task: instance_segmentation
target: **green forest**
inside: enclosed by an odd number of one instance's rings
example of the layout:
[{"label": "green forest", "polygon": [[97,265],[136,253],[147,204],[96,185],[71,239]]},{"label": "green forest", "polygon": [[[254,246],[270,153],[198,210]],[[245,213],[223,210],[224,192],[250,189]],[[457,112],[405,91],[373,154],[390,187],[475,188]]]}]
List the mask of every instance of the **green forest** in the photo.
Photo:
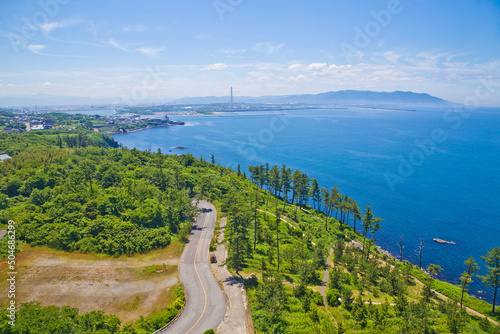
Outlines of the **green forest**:
[{"label": "green forest", "polygon": [[[484,256],[484,263],[488,266],[490,274],[485,277],[476,277],[477,263],[471,258],[465,262],[460,287],[434,279],[441,269],[437,264],[422,268],[379,252],[375,245],[377,232],[383,227],[383,219],[375,217],[369,205],[362,211],[355,201],[335,187],[329,190],[319,187],[317,181],[298,171],[292,171],[284,166],[259,165],[249,167],[250,180],[255,184],[255,194],[246,194],[249,199],[236,201],[228,212],[229,222],[226,228],[230,257],[228,263],[236,273],[241,272],[247,288],[255,327],[259,333],[498,333],[500,328],[491,324],[488,320],[469,315],[462,306],[468,306],[499,321],[490,304],[469,296],[466,291],[471,279],[481,279],[494,288],[499,282],[500,248],[496,248]],[[320,284],[326,270],[328,274],[326,288],[322,297]],[[325,269],[325,260],[329,268]]]},{"label": "green forest", "polygon": [[[14,158],[0,163],[0,223],[5,229],[10,219],[16,222],[17,250],[22,251],[23,245],[48,247],[61,251],[100,254],[112,257],[130,256],[164,248],[174,240],[186,240],[197,212],[196,199],[207,199],[215,205],[221,217],[226,217],[225,240],[229,253],[227,264],[235,274],[244,277],[255,329],[259,333],[500,333],[500,328],[483,318],[469,314],[457,302],[499,321],[492,305],[469,296],[466,291],[472,279],[480,279],[496,289],[500,282],[500,248],[495,248],[477,263],[472,258],[465,262],[461,286],[456,286],[434,279],[441,267],[433,265],[425,269],[380,253],[375,245],[377,233],[384,225],[370,207],[360,208],[356,201],[336,188],[323,189],[315,179],[299,171],[282,166],[259,165],[250,167],[248,171],[234,170],[217,165],[214,156],[210,161],[187,154],[179,156],[120,147],[110,136],[81,128],[73,131],[53,130],[48,131],[0,134],[0,149]],[[117,317],[98,311],[83,313],[72,307],[45,307],[35,302],[23,304],[17,313],[19,326],[8,326],[7,309],[0,311],[0,333],[150,333],[164,325],[176,315],[184,303],[183,291],[180,286],[176,291],[174,303],[158,314],[138,319],[135,323],[121,324]],[[477,265],[488,267],[486,278],[475,275]],[[7,255],[7,237],[0,241],[1,255]],[[329,277],[324,292],[320,284],[326,271]],[[449,297],[445,299],[433,290]]]}]

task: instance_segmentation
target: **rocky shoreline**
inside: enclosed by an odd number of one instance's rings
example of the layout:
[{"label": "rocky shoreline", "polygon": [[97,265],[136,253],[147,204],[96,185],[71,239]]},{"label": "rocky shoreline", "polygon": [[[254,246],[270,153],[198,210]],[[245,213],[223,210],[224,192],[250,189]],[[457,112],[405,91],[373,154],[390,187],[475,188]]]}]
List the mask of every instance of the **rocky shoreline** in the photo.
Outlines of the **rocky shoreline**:
[{"label": "rocky shoreline", "polygon": [[149,126],[141,128],[128,130],[122,129],[120,129],[124,131],[107,131],[104,133],[109,134],[123,134],[137,132],[149,129],[157,128],[162,127],[169,127],[175,125],[183,125],[186,123],[182,122],[177,122],[175,123],[163,124],[161,125]]}]

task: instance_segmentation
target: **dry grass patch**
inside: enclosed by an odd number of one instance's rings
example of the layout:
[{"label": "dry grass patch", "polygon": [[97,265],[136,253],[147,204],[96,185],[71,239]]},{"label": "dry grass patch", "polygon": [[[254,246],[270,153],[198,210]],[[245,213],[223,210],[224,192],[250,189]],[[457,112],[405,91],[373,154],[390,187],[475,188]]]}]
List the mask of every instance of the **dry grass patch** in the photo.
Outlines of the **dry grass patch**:
[{"label": "dry grass patch", "polygon": [[[21,303],[35,300],[44,305],[69,306],[78,308],[82,311],[101,310],[108,314],[115,314],[121,319],[123,323],[137,320],[141,314],[146,316],[161,310],[172,301],[171,294],[174,286],[179,283],[177,265],[182,249],[182,244],[175,242],[163,250],[156,250],[146,254],[115,258],[103,255],[72,253],[53,250],[46,247],[33,247],[25,246],[16,257],[17,275],[17,281],[16,302]],[[6,307],[8,302],[7,295],[7,262],[3,260],[0,264],[0,307]],[[163,265],[166,264],[166,272]]]}]

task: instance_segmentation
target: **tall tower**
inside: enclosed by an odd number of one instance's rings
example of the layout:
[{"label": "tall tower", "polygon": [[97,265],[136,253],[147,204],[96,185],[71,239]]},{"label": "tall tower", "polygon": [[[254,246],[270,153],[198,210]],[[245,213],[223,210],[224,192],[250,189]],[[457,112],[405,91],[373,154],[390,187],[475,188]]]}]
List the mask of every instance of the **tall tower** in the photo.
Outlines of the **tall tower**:
[{"label": "tall tower", "polygon": [[230,103],[230,109],[233,109],[233,87],[231,87]]}]

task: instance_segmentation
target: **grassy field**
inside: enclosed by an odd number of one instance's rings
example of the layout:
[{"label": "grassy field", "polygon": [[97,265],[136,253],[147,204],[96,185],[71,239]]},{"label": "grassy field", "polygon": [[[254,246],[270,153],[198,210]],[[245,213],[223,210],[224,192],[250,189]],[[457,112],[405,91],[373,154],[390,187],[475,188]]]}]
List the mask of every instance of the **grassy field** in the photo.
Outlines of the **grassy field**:
[{"label": "grassy field", "polygon": [[[101,310],[108,314],[113,314],[119,317],[123,323],[137,320],[141,314],[145,316],[156,313],[172,302],[173,287],[179,283],[177,267],[178,260],[182,250],[182,244],[175,242],[165,249],[153,251],[143,255],[116,258],[103,255],[97,255],[65,252],[52,250],[47,247],[34,247],[24,246],[22,250],[16,257],[17,268],[16,297],[17,304],[35,300],[44,305],[69,306],[79,308],[82,312],[94,310]],[[6,307],[8,302],[7,295],[7,262],[3,259],[0,263],[0,307]],[[162,267],[166,264],[166,272]]]}]

